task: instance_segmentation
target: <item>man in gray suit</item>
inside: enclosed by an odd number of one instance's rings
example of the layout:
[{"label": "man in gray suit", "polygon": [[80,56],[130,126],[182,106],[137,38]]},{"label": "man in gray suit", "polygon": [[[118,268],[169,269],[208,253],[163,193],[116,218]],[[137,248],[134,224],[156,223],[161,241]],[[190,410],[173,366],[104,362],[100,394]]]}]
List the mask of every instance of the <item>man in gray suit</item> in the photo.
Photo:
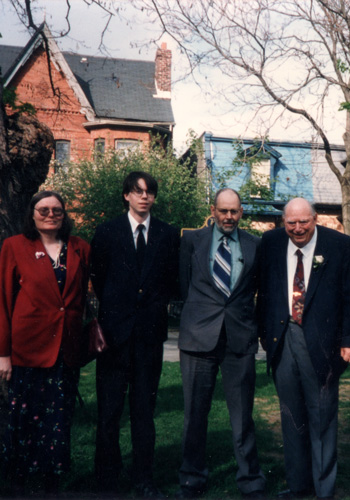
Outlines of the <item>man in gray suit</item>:
[{"label": "man in gray suit", "polygon": [[184,305],[181,318],[179,342],[185,409],[183,444],[183,460],[180,472],[180,489],[177,494],[177,498],[193,498],[200,495],[205,489],[208,477],[205,456],[207,424],[217,374],[220,366],[232,430],[234,451],[238,467],[236,478],[238,487],[245,497],[260,498],[264,497],[265,479],[258,462],[254,427],[252,416],[255,382],[255,355],[258,346],[257,329],[255,320],[254,297],[256,292],[257,262],[260,239],[236,228],[243,212],[238,192],[227,188],[217,192],[211,212],[215,222],[211,227],[185,232],[182,239],[180,255],[180,282]]}]

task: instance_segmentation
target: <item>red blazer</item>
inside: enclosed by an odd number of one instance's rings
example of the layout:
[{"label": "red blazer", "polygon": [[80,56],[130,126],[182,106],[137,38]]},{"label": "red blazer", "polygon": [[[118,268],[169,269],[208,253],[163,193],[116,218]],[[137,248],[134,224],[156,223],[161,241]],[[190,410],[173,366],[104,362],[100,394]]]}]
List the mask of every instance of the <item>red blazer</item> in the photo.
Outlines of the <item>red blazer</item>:
[{"label": "red blazer", "polygon": [[79,366],[82,343],[82,317],[84,309],[88,282],[90,247],[84,240],[73,236],[68,240],[66,284],[61,296],[52,265],[45,249],[40,240],[31,241],[22,235],[16,235],[5,240],[0,254],[0,356],[11,356],[12,364],[29,367],[50,367],[55,364],[61,345],[63,350],[64,360],[68,366]]}]

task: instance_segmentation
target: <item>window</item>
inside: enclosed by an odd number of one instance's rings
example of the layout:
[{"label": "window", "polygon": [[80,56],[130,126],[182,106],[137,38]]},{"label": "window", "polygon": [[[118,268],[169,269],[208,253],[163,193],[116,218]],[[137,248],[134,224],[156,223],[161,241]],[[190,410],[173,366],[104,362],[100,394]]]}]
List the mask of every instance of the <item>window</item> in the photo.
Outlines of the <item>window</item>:
[{"label": "window", "polygon": [[276,163],[282,155],[266,143],[267,142],[262,143],[258,141],[251,146],[245,149],[241,148],[239,151],[240,161],[246,164],[246,178],[241,188],[244,192],[244,197],[269,200],[274,194],[274,175]]},{"label": "window", "polygon": [[115,147],[116,151],[123,151],[127,155],[128,151],[132,151],[136,150],[139,146],[139,141],[135,140],[118,139],[116,140],[115,141]]},{"label": "window", "polygon": [[68,164],[70,160],[70,141],[62,140],[57,140],[55,143],[55,158],[56,162],[55,171],[56,173],[59,168]]},{"label": "window", "polygon": [[99,138],[94,140],[94,150],[96,155],[103,155],[105,152],[105,139],[103,138]]},{"label": "window", "polygon": [[[270,160],[262,160],[257,163],[252,165],[251,170],[251,181],[257,185],[261,187],[270,188],[270,176],[271,164]],[[259,191],[254,195],[257,197],[261,197],[261,193]]]}]

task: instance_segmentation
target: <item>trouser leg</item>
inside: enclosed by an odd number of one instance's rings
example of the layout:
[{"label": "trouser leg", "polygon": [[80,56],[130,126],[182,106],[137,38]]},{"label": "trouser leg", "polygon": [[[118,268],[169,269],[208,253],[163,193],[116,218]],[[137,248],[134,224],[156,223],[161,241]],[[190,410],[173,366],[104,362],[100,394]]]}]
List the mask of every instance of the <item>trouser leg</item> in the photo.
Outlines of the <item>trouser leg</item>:
[{"label": "trouser leg", "polygon": [[257,452],[254,423],[252,416],[254,397],[256,373],[255,370],[255,354],[243,355],[232,353],[227,346],[221,369],[226,400],[230,416],[232,431],[234,451],[238,469],[236,477],[238,487],[244,493],[248,493],[259,490],[264,490],[266,481],[264,475],[260,469]]},{"label": "trouser leg", "polygon": [[129,371],[129,345],[126,343],[117,349],[111,348],[97,358],[96,376],[96,380],[98,411],[98,416],[96,442],[95,467],[96,476],[100,484],[108,489],[110,484],[111,488],[115,487],[118,475],[122,465],[122,461],[119,443],[119,432],[120,420],[123,410],[124,401],[127,390]]},{"label": "trouser leg", "polygon": [[293,491],[299,491],[311,488],[313,483],[317,496],[322,497],[334,495],[337,464],[336,454],[337,436],[338,381],[330,379],[326,386],[321,386],[311,362],[302,329],[297,325],[291,324],[287,330],[282,354],[274,374],[276,386],[280,400],[282,427],[285,453],[286,475],[289,486]]},{"label": "trouser leg", "polygon": [[162,366],[163,348],[163,343],[151,344],[147,344],[140,340],[136,340],[132,357],[132,371],[129,391],[130,413],[133,454],[133,477],[136,484],[147,482],[152,480],[152,471],[154,455],[155,441],[155,436],[154,413],[157,393]]},{"label": "trouser leg", "polygon": [[208,419],[218,368],[218,358],[195,355],[187,352],[180,351],[180,363],[182,375],[184,398],[184,422],[183,445],[183,461],[180,470],[179,477],[181,486],[198,491],[204,491],[208,477],[208,471],[205,458]]}]

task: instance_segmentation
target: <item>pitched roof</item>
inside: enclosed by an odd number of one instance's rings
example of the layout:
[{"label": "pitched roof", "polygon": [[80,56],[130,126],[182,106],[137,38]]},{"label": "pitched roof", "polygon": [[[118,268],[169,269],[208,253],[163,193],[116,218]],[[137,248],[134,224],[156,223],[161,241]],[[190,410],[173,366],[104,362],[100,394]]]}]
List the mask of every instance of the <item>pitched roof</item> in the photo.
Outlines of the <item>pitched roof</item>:
[{"label": "pitched roof", "polygon": [[[93,109],[98,119],[112,119],[133,121],[150,122],[168,125],[175,124],[170,99],[157,97],[157,92],[155,84],[155,62],[141,61],[81,55],[62,51],[64,58],[79,84],[82,90]],[[15,74],[19,65],[24,63],[41,41],[37,32],[31,39],[25,47],[0,45],[0,65],[4,82]],[[40,29],[47,29],[44,25]]]},{"label": "pitched roof", "polygon": [[0,45],[0,60],[1,76],[4,77],[7,73],[13,64],[17,59],[23,49],[23,47],[12,46],[8,46]]},{"label": "pitched roof", "polygon": [[99,118],[115,118],[129,120],[172,123],[174,122],[170,99],[157,98],[155,84],[155,63],[151,62],[101,57],[83,56],[64,52],[64,57],[78,81]]}]

